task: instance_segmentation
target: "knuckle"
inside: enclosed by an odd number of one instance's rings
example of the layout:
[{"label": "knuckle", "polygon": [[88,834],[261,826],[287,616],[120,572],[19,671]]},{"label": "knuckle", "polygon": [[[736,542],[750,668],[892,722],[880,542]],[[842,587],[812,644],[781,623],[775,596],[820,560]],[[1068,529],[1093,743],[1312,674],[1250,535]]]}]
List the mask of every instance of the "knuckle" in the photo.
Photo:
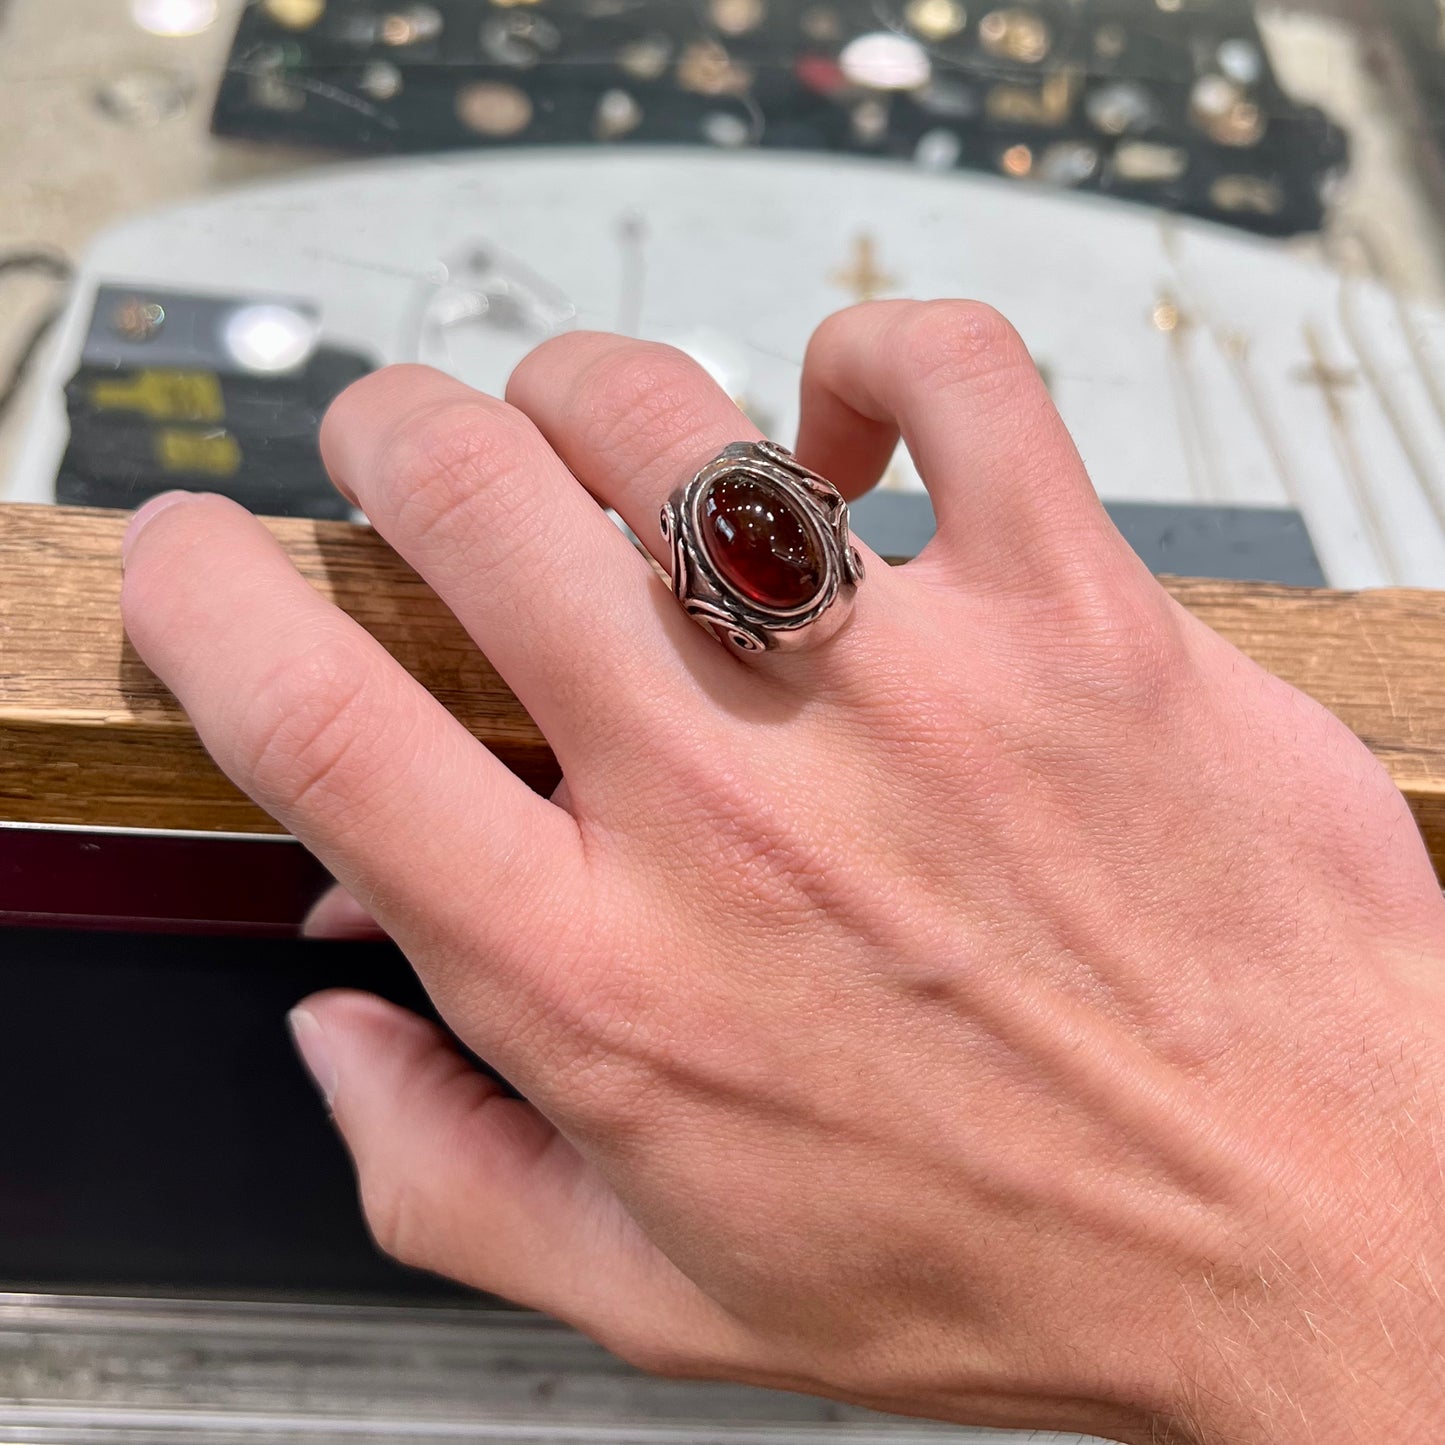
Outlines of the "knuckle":
[{"label": "knuckle", "polygon": [[243,764],[251,784],[265,801],[293,809],[316,803],[321,796],[349,803],[370,769],[357,755],[357,743],[371,733],[372,689],[370,658],[357,642],[332,633],[278,660],[259,682],[246,709],[241,729]]},{"label": "knuckle", "polygon": [[603,358],[591,368],[581,385],[578,410],[587,447],[600,454],[631,456],[640,450],[639,439],[647,438],[649,453],[683,445],[705,429],[699,402],[714,386],[701,367],[682,351],[665,345],[637,344]]},{"label": "knuckle", "polygon": [[406,368],[388,366],[368,373],[349,384],[334,397],[328,409],[325,424],[332,429],[350,426],[353,416],[365,417],[372,414],[376,400],[403,379]]},{"label": "knuckle", "polygon": [[1089,710],[1105,710],[1136,725],[1160,718],[1193,675],[1194,662],[1181,621],[1167,595],[1154,585],[1127,585],[1081,577],[1060,596],[1052,600],[1047,625],[1058,645],[1044,648],[1054,667],[1065,657],[1066,683],[1078,705]]},{"label": "knuckle", "polygon": [[913,303],[894,301],[868,301],[832,312],[816,326],[807,344],[805,364],[811,366],[827,366],[836,359],[856,353],[861,346],[866,346],[875,334],[875,323],[878,318],[898,315]]},{"label": "knuckle", "polygon": [[551,335],[533,347],[515,366],[507,382],[506,397],[525,411],[531,412],[530,400],[557,396],[557,381],[560,376],[574,376],[585,370],[593,353],[598,349],[615,346],[617,339],[612,333],[579,328]]},{"label": "knuckle", "polygon": [[899,318],[893,343],[899,371],[912,385],[928,390],[944,390],[963,384],[975,387],[990,380],[1006,381],[1037,372],[1020,335],[1000,312],[983,302],[950,301],[922,302]]},{"label": "knuckle", "polygon": [[907,299],[879,299],[856,303],[830,313],[815,328],[809,343],[809,352],[827,355],[837,350],[871,343],[888,325],[901,322],[921,305],[929,304]]},{"label": "knuckle", "polygon": [[348,423],[353,415],[363,419],[394,415],[396,407],[417,396],[435,390],[439,383],[448,390],[460,390],[459,383],[444,373],[426,365],[415,363],[393,363],[370,372],[349,384],[332,402],[328,416]]},{"label": "knuckle", "polygon": [[[416,398],[434,393],[440,373],[419,364],[392,364],[366,374],[345,387],[329,404],[321,423],[320,438],[323,454],[350,436],[374,440],[385,436],[395,424],[395,417],[416,413]],[[454,390],[457,384],[448,377],[444,385]]]},{"label": "knuckle", "polygon": [[378,472],[387,482],[394,521],[411,542],[424,545],[435,536],[454,539],[466,536],[469,517],[477,507],[485,507],[492,522],[512,509],[497,505],[497,494],[512,492],[526,472],[526,459],[535,444],[532,425],[514,408],[469,400],[449,400],[408,421],[384,447]]}]

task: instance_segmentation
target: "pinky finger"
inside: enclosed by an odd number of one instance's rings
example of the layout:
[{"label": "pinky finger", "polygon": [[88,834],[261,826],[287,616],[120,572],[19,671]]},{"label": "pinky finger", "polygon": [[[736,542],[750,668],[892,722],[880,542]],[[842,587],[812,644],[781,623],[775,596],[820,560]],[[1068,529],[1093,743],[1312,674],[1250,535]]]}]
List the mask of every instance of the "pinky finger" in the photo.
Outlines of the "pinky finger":
[{"label": "pinky finger", "polygon": [[648,1240],[606,1181],[533,1105],[509,1095],[458,1055],[441,1031],[417,1016],[369,994],[335,991],[314,995],[292,1012],[291,1026],[298,1050],[331,1109],[353,1159],[367,1221],[380,1247],[397,1259],[561,1318],[643,1368],[682,1374],[703,1369],[719,1352],[731,1326],[719,1309]]}]

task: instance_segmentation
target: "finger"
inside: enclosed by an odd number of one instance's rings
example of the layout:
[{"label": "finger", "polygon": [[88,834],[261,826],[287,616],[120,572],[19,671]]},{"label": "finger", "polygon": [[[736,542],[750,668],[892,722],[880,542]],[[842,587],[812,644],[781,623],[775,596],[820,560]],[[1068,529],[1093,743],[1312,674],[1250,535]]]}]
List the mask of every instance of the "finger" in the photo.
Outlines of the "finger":
[{"label": "finger", "polygon": [[[302,937],[318,940],[376,940],[388,937],[369,910],[346,889],[338,884],[327,889],[312,906],[299,929]],[[572,799],[564,777],[554,788],[551,797],[556,807],[572,812]]]},{"label": "finger", "polygon": [[543,344],[520,363],[508,383],[507,400],[528,415],[574,474],[606,505],[615,509],[660,562],[669,554],[658,525],[661,506],[674,489],[731,442],[761,440],[761,433],[699,364],[676,348],[600,333],[568,332]]},{"label": "finger", "polygon": [[478,957],[490,960],[494,980],[522,987],[521,974],[506,963],[540,941],[536,934],[555,896],[575,914],[586,895],[586,871],[575,821],[509,773],[358,624],[325,601],[301,578],[267,529],[234,503],[215,496],[184,496],[138,513],[127,539],[122,606],[127,631],[140,655],[177,696],[215,760],[233,781],[298,837],[412,956],[452,959],[452,973],[471,972]]},{"label": "finger", "polygon": [[799,454],[804,463],[836,479],[845,492],[856,494],[873,484],[886,466],[900,433],[932,497],[939,530],[928,556],[944,556],[976,584],[1022,587],[1055,579],[1101,548],[1114,557],[1126,550],[1098,500],[1070,437],[1021,338],[997,312],[976,302],[873,302],[836,314],[822,324],[809,346],[804,369]]},{"label": "finger", "polygon": [[648,1241],[606,1182],[533,1106],[513,1097],[465,1062],[433,1025],[376,997],[353,992],[327,992],[306,1000],[290,1017],[297,1047],[328,1103],[355,1163],[365,1215],[380,1247],[405,1263],[434,1271],[563,1319],[642,1364],[673,1364],[708,1354],[720,1344],[720,1320],[714,1306]]},{"label": "finger", "polygon": [[355,384],[334,403],[322,429],[322,449],[333,478],[365,511],[373,524],[438,592],[542,728],[567,772],[613,737],[636,738],[646,719],[682,682],[678,654],[702,656],[702,641],[673,608],[658,607],[658,582],[650,568],[580,485],[523,413],[427,367],[390,367]]},{"label": "finger", "polygon": [[387,937],[369,910],[359,903],[345,888],[338,884],[328,889],[312,907],[301,926],[302,937],[319,940],[355,940],[362,941],[382,939]]}]

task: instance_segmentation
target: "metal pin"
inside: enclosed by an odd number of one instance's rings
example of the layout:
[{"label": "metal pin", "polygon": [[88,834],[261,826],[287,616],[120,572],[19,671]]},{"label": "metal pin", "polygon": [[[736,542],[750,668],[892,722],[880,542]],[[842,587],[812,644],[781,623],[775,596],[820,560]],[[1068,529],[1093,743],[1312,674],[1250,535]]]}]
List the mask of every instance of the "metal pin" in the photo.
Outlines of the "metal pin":
[{"label": "metal pin", "polygon": [[950,38],[962,31],[966,23],[967,12],[959,0],[910,0],[904,11],[905,22],[914,33],[926,40],[936,42]]},{"label": "metal pin", "polygon": [[924,169],[940,171],[949,170],[956,166],[963,153],[963,141],[956,132],[945,128],[937,128],[926,132],[921,136],[915,148],[914,159]]},{"label": "metal pin", "polygon": [[1216,51],[1216,57],[1220,70],[1233,81],[1245,86],[1253,85],[1261,79],[1263,71],[1263,58],[1258,46],[1254,42],[1244,39],[1230,39],[1221,42]]},{"label": "metal pin", "polygon": [[393,47],[400,48],[434,40],[441,35],[444,23],[441,13],[431,5],[415,5],[403,11],[386,15],[381,24],[380,37],[383,43]]},{"label": "metal pin", "polygon": [[737,148],[747,145],[753,138],[753,129],[743,117],[732,113],[719,111],[710,113],[702,119],[701,128],[704,138],[714,145],[725,148]]},{"label": "metal pin", "polygon": [[1027,177],[1032,171],[1034,162],[1032,150],[1028,145],[1019,144],[1007,148],[1000,157],[999,162],[1000,169],[1007,175],[1017,178]]},{"label": "metal pin", "polygon": [[593,132],[599,140],[617,140],[637,128],[643,118],[642,108],[630,93],[621,89],[610,89],[600,97],[594,117]]},{"label": "metal pin", "polygon": [[358,82],[358,89],[371,99],[379,102],[388,101],[396,97],[403,88],[403,74],[393,63],[382,61],[372,61],[365,66]]},{"label": "metal pin", "polygon": [[1157,119],[1158,107],[1152,95],[1143,87],[1133,82],[1118,82],[1090,91],[1084,101],[1084,113],[1097,130],[1109,135],[1120,135],[1145,129]]},{"label": "metal pin", "polygon": [[991,119],[1004,122],[1057,127],[1067,116],[1071,108],[1074,80],[1069,71],[1059,71],[1050,75],[1037,90],[1028,86],[1002,84],[995,87],[987,97],[986,112]]},{"label": "metal pin", "polygon": [[856,139],[863,144],[876,144],[886,136],[889,124],[890,108],[888,100],[869,98],[858,103],[851,111],[851,128]]},{"label": "metal pin", "polygon": [[1064,141],[1048,146],[1039,159],[1036,173],[1039,179],[1053,184],[1069,186],[1079,185],[1093,177],[1099,168],[1100,156],[1097,147],[1083,141]]},{"label": "metal pin", "polygon": [[730,36],[739,36],[754,30],[763,22],[767,11],[763,0],[710,0],[709,13],[712,24],[721,32]]},{"label": "metal pin", "polygon": [[855,85],[883,91],[917,90],[927,85],[932,75],[932,64],[926,49],[914,39],[890,32],[870,32],[856,37],[845,46],[839,56],[839,64],[845,77]]},{"label": "metal pin", "polygon": [[1188,168],[1188,155],[1183,149],[1149,142],[1132,141],[1120,145],[1114,153],[1114,171],[1119,179],[1130,182],[1149,183],[1163,182],[1178,179]]},{"label": "metal pin", "polygon": [[156,302],[147,302],[138,297],[132,297],[118,305],[109,318],[111,328],[117,335],[130,342],[145,342],[154,338],[164,326],[166,318],[164,307]]},{"label": "metal pin", "polygon": [[273,22],[287,29],[299,31],[311,28],[322,18],[326,9],[326,0],[264,0],[263,11]]},{"label": "metal pin", "polygon": [[981,45],[989,54],[1018,62],[1032,64],[1041,61],[1049,52],[1051,41],[1049,27],[1043,18],[1031,11],[1020,9],[1006,9],[990,12],[980,21],[978,33]]},{"label": "metal pin", "polygon": [[616,54],[617,63],[622,70],[635,79],[649,81],[659,79],[665,72],[671,60],[673,52],[672,42],[665,36],[654,35],[640,38],[625,45]]},{"label": "metal pin", "polygon": [[1245,99],[1239,85],[1222,75],[1212,73],[1200,77],[1191,89],[1190,100],[1191,117],[1197,126],[1220,144],[1242,147],[1252,146],[1262,138],[1266,122],[1259,106]]},{"label": "metal pin", "polygon": [[1282,208],[1283,198],[1278,185],[1267,178],[1242,174],[1220,176],[1210,185],[1209,195],[1211,202],[1222,210],[1233,212],[1250,212],[1263,215],[1274,215]]},{"label": "metal pin", "polygon": [[736,62],[722,45],[711,41],[701,41],[691,45],[685,50],[678,63],[678,80],[683,88],[698,94],[711,95],[737,94],[747,90],[752,78],[749,70]]},{"label": "metal pin", "polygon": [[463,124],[479,134],[491,137],[509,137],[526,129],[533,117],[533,104],[529,96],[517,86],[501,82],[480,82],[460,88],[456,97],[456,111]]},{"label": "metal pin", "polygon": [[535,66],[549,53],[556,50],[561,41],[561,34],[557,26],[543,17],[528,14],[492,17],[482,25],[480,39],[482,51],[493,61],[518,69],[527,69]]}]

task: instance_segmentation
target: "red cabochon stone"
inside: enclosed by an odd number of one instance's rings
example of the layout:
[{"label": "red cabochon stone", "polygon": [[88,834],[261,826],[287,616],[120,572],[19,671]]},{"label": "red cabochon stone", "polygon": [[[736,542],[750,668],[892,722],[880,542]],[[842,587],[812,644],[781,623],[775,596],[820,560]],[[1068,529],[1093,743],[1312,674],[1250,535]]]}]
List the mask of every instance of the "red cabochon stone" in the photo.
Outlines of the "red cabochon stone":
[{"label": "red cabochon stone", "polygon": [[754,478],[740,475],[720,478],[709,487],[701,502],[702,541],[720,576],[753,602],[772,610],[785,611],[803,606],[819,594],[824,578],[824,560],[813,532],[795,506],[786,497]]}]

